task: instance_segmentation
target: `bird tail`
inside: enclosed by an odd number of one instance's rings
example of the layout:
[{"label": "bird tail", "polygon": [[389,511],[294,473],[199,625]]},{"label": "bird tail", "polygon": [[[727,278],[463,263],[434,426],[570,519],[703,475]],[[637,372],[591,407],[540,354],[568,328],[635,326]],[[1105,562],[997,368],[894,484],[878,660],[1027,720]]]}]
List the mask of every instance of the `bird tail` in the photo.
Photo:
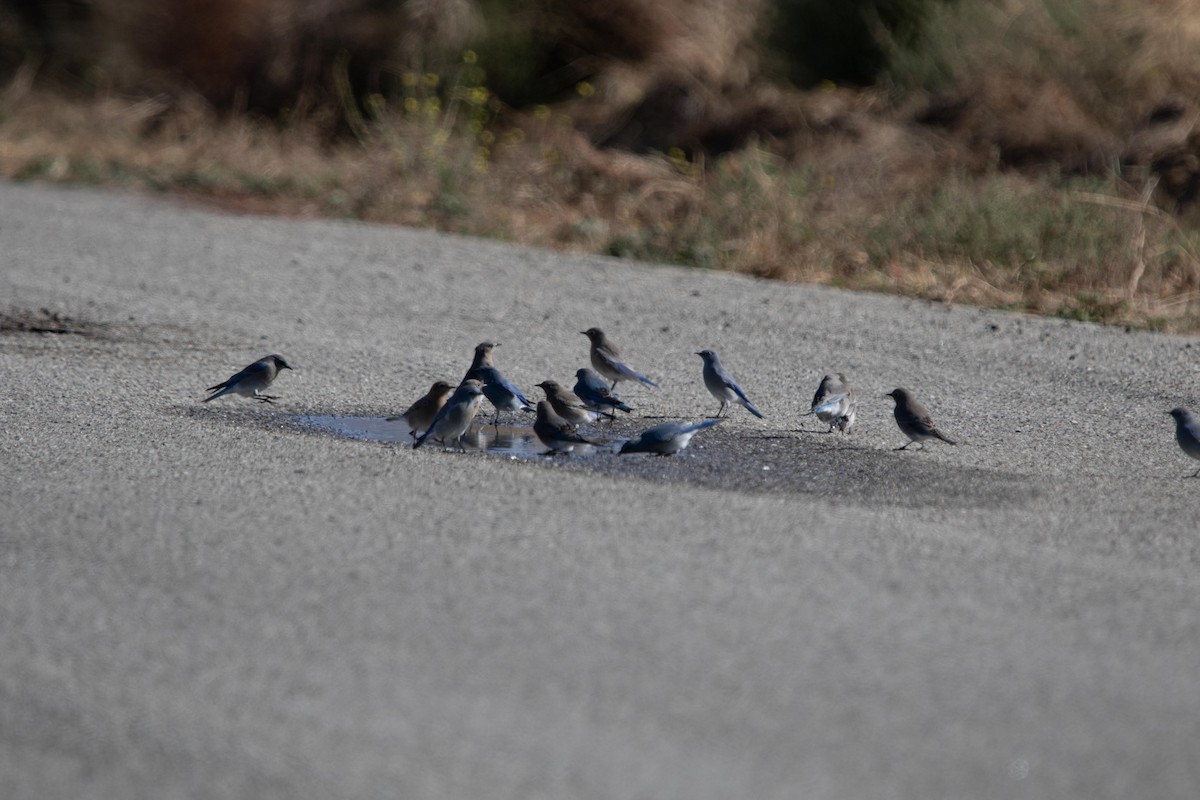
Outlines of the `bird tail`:
[{"label": "bird tail", "polygon": [[432,425],[418,438],[417,438],[413,445],[413,450],[420,448],[425,442],[433,429],[433,425]]},{"label": "bird tail", "polygon": [[717,424],[723,421],[723,419],[708,419],[698,422],[689,424],[684,428],[684,432],[693,432],[702,430]]},{"label": "bird tail", "polygon": [[224,382],[211,387],[209,387],[204,391],[214,392],[202,400],[205,403],[224,395],[233,390],[228,384],[228,382]]},{"label": "bird tail", "polygon": [[658,384],[651,380],[645,376],[635,371],[631,370],[634,376],[641,382],[649,386],[654,388],[658,388]]},{"label": "bird tail", "polygon": [[744,403],[745,408],[758,418],[763,419],[765,415],[757,409],[748,399]]},{"label": "bird tail", "polygon": [[951,445],[957,445],[956,441],[949,438],[940,432],[935,430],[934,432],[937,437],[943,441]]},{"label": "bird tail", "polygon": [[614,407],[626,413],[631,413],[633,409],[624,402],[617,402]]}]

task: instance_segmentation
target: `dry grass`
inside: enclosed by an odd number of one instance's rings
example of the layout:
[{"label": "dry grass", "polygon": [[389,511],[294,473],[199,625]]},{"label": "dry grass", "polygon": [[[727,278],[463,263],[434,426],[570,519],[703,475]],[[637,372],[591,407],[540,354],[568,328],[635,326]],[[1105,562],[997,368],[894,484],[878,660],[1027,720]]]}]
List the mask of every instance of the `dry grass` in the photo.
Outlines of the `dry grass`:
[{"label": "dry grass", "polygon": [[[763,4],[678,0],[684,17],[648,11],[636,26],[622,25],[621,2],[562,4],[587,25],[562,39],[592,50],[571,65],[585,79],[569,99],[516,111],[493,95],[471,51],[452,64],[435,55],[479,22],[464,3],[429,1],[408,10],[451,9],[449,16],[423,18],[426,48],[410,59],[439,67],[426,71],[389,66],[392,89],[362,94],[353,63],[334,55],[318,77],[333,103],[295,102],[271,116],[215,111],[217,98],[241,91],[233,74],[201,70],[213,84],[130,96],[103,87],[82,98],[37,88],[29,72],[17,73],[0,99],[0,175],[16,179],[89,183],[174,193],[231,209],[305,216],[337,216],[431,227],[534,244],[740,271],[783,280],[816,282],[1163,329],[1200,331],[1200,243],[1191,196],[1200,190],[1200,112],[1187,93],[1200,86],[1200,68],[1190,56],[1200,39],[1200,14],[1181,1],[1070,0],[951,4],[938,11],[922,53],[896,54],[890,90],[785,90],[755,80],[754,22]],[[329,1],[347,30],[358,30],[360,3]],[[221,45],[238,50],[258,29],[238,24]],[[224,0],[241,11],[283,7],[268,0]],[[302,42],[312,23],[288,19],[289,42]],[[190,70],[191,56],[171,62],[172,70]],[[412,48],[411,36],[379,39]],[[210,52],[204,36],[191,55]],[[989,36],[1001,19],[1005,36]]]}]

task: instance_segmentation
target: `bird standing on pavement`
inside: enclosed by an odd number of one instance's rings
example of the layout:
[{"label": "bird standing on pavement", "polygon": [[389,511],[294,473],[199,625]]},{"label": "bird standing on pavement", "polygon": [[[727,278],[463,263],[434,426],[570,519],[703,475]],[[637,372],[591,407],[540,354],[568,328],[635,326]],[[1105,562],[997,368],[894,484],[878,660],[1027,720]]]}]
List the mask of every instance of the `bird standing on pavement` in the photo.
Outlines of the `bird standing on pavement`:
[{"label": "bird standing on pavement", "polygon": [[588,368],[582,368],[576,371],[577,381],[573,388],[574,394],[580,398],[588,409],[604,414],[614,419],[613,409],[618,409],[629,414],[633,409],[626,404],[613,392],[609,389],[608,385],[600,375]]},{"label": "bird standing on pavement", "polygon": [[277,398],[264,393],[265,389],[273,382],[282,369],[294,369],[280,356],[273,353],[247,366],[223,382],[207,388],[205,391],[213,392],[202,401],[207,402],[227,394],[233,393],[268,403]]},{"label": "bird standing on pavement", "polygon": [[755,416],[761,419],[765,416],[756,408],[723,365],[718,355],[712,349],[704,349],[696,353],[703,359],[703,379],[707,389],[721,404],[715,417],[720,418],[730,403],[737,403],[742,405]]},{"label": "bird standing on pavement", "polygon": [[542,400],[537,404],[535,421],[533,427],[534,432],[537,437],[550,451],[551,455],[559,452],[570,453],[578,446],[582,444],[595,444],[586,438],[578,434],[573,426],[557,414],[548,400]]},{"label": "bird standing on pavement", "polygon": [[646,452],[661,455],[672,455],[686,448],[694,434],[722,421],[717,419],[708,419],[697,423],[683,423],[673,422],[656,426],[645,431],[636,439],[627,441],[620,446],[619,454]]},{"label": "bird standing on pavement", "polygon": [[496,408],[496,414],[492,424],[498,424],[500,412],[513,412],[522,411],[531,412],[535,409],[516,386],[503,377],[497,368],[493,366],[483,366],[470,371],[469,376],[481,381],[483,385],[483,396]]},{"label": "bird standing on pavement", "polygon": [[436,381],[426,394],[417,400],[406,410],[399,415],[387,417],[385,421],[394,421],[403,419],[410,428],[410,435],[415,438],[428,429],[440,409],[444,406],[454,389],[450,384],[444,381]]},{"label": "bird standing on pavement", "polygon": [[844,433],[849,433],[856,419],[856,400],[853,390],[842,373],[824,375],[813,398],[811,410],[802,416],[815,414],[820,421],[830,425],[828,433],[833,431],[835,427]]},{"label": "bird standing on pavement", "polygon": [[894,417],[901,431],[911,440],[896,450],[904,450],[914,442],[919,442],[924,450],[924,441],[930,439],[938,439],[952,445],[957,443],[940,432],[934,424],[928,411],[905,388],[898,388],[887,394],[895,400]]},{"label": "bird standing on pavement", "polygon": [[554,412],[567,423],[573,426],[577,426],[593,422],[597,417],[597,413],[588,409],[580,398],[553,380],[546,380],[536,385],[545,392],[546,398]]},{"label": "bird standing on pavement", "polygon": [[623,380],[637,380],[649,386],[657,388],[657,384],[645,376],[629,367],[622,362],[618,348],[608,340],[604,332],[595,326],[581,333],[590,339],[590,358],[592,365],[597,372],[606,379],[612,382],[611,390],[615,390],[617,383]]},{"label": "bird standing on pavement", "polygon": [[429,437],[438,440],[445,446],[448,440],[452,440],[465,450],[460,439],[470,426],[477,412],[482,399],[482,383],[475,379],[468,379],[461,384],[437,413],[427,430],[414,442],[413,449],[420,448]]},{"label": "bird standing on pavement", "polygon": [[[1194,459],[1200,460],[1200,420],[1188,410],[1181,407],[1177,407],[1168,413],[1173,417],[1176,424],[1176,440],[1184,453]],[[1200,477],[1200,469],[1189,477]]]}]

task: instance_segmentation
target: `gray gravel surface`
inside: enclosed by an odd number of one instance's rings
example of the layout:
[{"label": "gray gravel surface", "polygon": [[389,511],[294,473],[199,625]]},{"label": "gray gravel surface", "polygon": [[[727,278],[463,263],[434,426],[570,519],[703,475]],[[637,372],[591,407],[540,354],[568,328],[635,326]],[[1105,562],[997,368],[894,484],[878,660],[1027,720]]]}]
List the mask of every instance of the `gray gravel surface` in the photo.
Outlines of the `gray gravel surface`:
[{"label": "gray gravel surface", "polygon": [[[528,249],[416,231],[341,222],[248,218],[196,211],[156,198],[0,184],[0,797],[154,798],[1196,798],[1200,787],[1200,480],[1173,440],[1172,406],[1200,407],[1200,340]],[[437,379],[458,380],[479,340],[498,340],[497,365],[530,394],[545,377],[572,384],[592,325],[602,326],[661,391],[621,384],[636,412],[607,435],[626,435],[660,421],[713,414],[695,350],[713,347],[768,418],[758,421],[739,408],[678,457],[507,458],[339,438],[296,424],[299,414],[396,414]],[[299,367],[276,381],[272,407],[233,396],[202,405],[203,389],[271,351]],[[860,396],[859,427],[847,438],[801,416],[824,372],[844,371]],[[909,387],[958,445],[903,451],[885,391]]]}]

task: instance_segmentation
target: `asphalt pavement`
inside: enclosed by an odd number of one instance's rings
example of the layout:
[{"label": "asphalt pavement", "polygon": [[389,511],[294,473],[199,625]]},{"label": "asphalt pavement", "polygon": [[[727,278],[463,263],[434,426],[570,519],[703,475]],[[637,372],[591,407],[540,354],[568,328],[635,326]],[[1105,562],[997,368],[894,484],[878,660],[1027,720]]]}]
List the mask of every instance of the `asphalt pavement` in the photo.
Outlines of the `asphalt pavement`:
[{"label": "asphalt pavement", "polygon": [[[1195,798],[1200,790],[1200,478],[1174,441],[1171,407],[1200,408],[1200,340],[574,254],[353,222],[242,217],[189,208],[169,198],[0,183],[0,796],[8,798],[830,798]],[[758,421],[739,407],[677,457],[495,455],[343,437],[301,423],[311,415],[382,416],[399,412],[438,379],[459,380],[478,341],[497,340],[496,365],[535,400],[544,378],[572,385],[593,325],[605,329],[631,364],[662,387],[620,386],[635,413],[600,431],[612,441],[667,419],[700,419],[715,412],[695,351],[714,348],[767,418]],[[843,371],[860,396],[858,428],[844,437],[801,415],[827,371]],[[204,389],[270,352],[289,359],[269,405],[231,396],[203,404]],[[957,445],[904,450],[886,391],[908,387]]]}]

